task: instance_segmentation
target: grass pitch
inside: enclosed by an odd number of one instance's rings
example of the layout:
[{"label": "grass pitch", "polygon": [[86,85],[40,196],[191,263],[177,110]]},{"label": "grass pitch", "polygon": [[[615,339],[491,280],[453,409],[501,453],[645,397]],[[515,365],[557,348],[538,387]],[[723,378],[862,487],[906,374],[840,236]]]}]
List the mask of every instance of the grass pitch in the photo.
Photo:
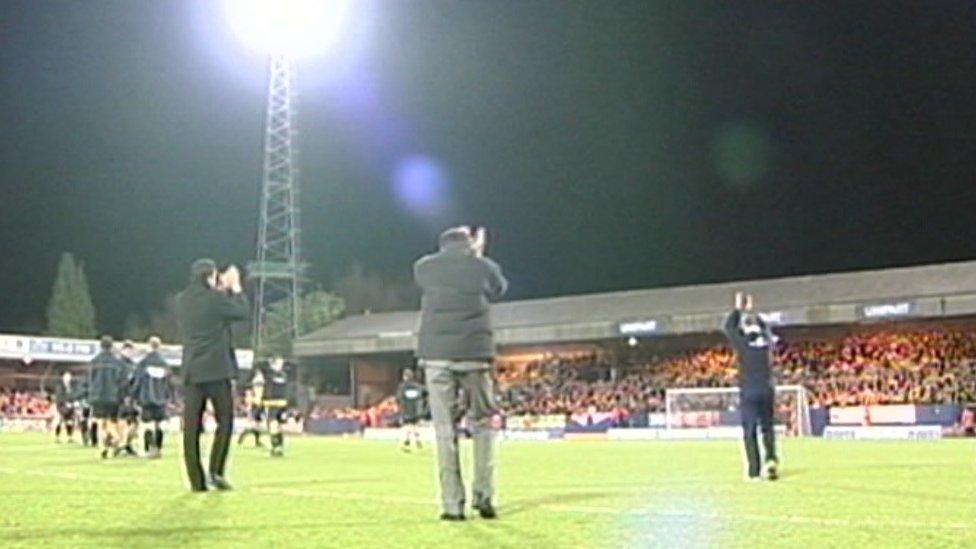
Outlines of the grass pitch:
[{"label": "grass pitch", "polygon": [[238,489],[228,493],[191,494],[187,491],[177,445],[170,443],[163,460],[121,459],[101,461],[92,449],[54,442],[40,434],[0,434],[0,547],[452,547],[756,547],[976,547],[976,458],[973,441],[881,442],[785,440],[783,477],[778,483],[744,483],[739,446],[732,442],[501,442],[498,457],[498,521],[483,521],[470,513],[466,523],[439,522],[432,449],[405,455],[392,443],[320,438],[289,438],[286,458],[272,459],[249,443],[232,449],[228,476]]}]

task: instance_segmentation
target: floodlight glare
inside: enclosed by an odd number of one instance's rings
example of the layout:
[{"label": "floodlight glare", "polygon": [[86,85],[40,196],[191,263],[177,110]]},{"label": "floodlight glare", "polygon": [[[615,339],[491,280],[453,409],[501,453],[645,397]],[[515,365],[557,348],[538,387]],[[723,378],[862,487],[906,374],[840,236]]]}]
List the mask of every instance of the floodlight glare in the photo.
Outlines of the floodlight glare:
[{"label": "floodlight glare", "polygon": [[260,52],[272,55],[283,55],[294,58],[311,56],[325,52],[338,42],[350,2],[346,0],[224,0],[223,6],[230,25],[243,42]]}]

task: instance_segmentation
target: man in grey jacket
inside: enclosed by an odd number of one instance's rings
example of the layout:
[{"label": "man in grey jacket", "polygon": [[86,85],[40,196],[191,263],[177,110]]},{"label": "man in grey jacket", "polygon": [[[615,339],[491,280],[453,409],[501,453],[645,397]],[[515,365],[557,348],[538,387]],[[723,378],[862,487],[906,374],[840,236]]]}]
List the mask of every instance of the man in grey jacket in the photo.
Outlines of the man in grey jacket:
[{"label": "man in grey jacket", "polygon": [[489,301],[501,296],[507,290],[507,283],[498,264],[483,256],[485,233],[479,229],[474,235],[467,226],[445,230],[439,237],[439,251],[418,260],[414,266],[414,279],[422,291],[421,318],[419,330],[417,356],[425,372],[430,409],[436,435],[439,475],[444,520],[464,520],[465,492],[460,470],[454,410],[460,390],[463,390],[466,417],[473,434],[475,470],[472,498],[473,506],[483,518],[496,518],[493,506],[493,458],[494,432],[491,422],[495,409],[490,367],[495,351]]}]

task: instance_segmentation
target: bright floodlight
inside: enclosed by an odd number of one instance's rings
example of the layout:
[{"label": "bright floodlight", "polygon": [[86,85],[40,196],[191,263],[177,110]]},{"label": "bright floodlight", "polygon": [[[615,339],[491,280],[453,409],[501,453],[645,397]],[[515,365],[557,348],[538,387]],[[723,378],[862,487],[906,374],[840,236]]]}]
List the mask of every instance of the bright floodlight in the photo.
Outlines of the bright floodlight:
[{"label": "bright floodlight", "polygon": [[233,29],[247,45],[264,53],[294,57],[304,57],[322,53],[331,48],[339,39],[349,4],[349,0],[223,0],[224,10]]}]

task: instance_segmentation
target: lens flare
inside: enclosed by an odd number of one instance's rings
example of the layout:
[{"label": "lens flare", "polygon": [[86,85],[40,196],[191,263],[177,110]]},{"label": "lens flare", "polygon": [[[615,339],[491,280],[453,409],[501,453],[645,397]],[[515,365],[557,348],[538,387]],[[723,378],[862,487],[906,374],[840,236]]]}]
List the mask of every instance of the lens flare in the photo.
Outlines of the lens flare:
[{"label": "lens flare", "polygon": [[435,159],[425,156],[416,155],[404,158],[396,166],[393,175],[393,183],[394,191],[399,201],[406,209],[415,214],[426,217],[434,216],[443,213],[447,205],[448,177],[446,170],[440,162]]}]

